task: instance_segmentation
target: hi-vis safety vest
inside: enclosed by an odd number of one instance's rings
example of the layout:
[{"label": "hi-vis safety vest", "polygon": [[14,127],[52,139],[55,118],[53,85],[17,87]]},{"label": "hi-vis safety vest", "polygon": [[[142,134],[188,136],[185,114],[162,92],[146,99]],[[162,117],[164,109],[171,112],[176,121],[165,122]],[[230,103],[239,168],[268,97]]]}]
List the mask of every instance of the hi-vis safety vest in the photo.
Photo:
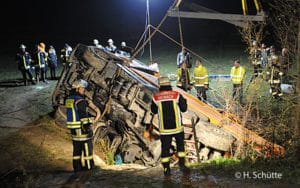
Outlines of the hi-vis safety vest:
[{"label": "hi-vis safety vest", "polygon": [[72,140],[79,141],[83,141],[88,140],[92,138],[88,133],[88,130],[85,129],[85,125],[87,125],[91,123],[91,122],[90,118],[81,118],[79,117],[77,104],[82,101],[84,100],[82,96],[78,95],[72,95],[74,96],[70,96],[66,101],[65,105],[67,109],[67,129],[68,127],[71,131],[72,136]]},{"label": "hi-vis safety vest", "polygon": [[232,67],[231,70],[230,76],[233,83],[234,84],[242,84],[243,80],[245,76],[246,71],[245,70],[242,66],[238,67],[239,68]]},{"label": "hi-vis safety vest", "polygon": [[165,91],[162,91],[153,95],[153,100],[156,105],[158,109],[159,123],[159,130],[161,135],[166,135],[175,134],[183,131],[183,129],[181,117],[181,113],[179,105],[179,100],[180,94],[176,91],[169,90]]},{"label": "hi-vis safety vest", "polygon": [[[181,86],[185,85],[190,84],[190,79],[191,81],[190,77],[190,73],[189,69],[185,69],[187,75],[184,75],[187,77],[183,78],[182,79],[183,74],[182,76],[182,68],[178,68],[176,72],[176,84],[177,86]],[[187,83],[182,83],[182,81],[183,80]]]},{"label": "hi-vis safety vest", "polygon": [[204,86],[204,84],[208,84],[208,73],[207,68],[202,65],[198,65],[200,66],[195,67],[194,72],[194,86]]}]

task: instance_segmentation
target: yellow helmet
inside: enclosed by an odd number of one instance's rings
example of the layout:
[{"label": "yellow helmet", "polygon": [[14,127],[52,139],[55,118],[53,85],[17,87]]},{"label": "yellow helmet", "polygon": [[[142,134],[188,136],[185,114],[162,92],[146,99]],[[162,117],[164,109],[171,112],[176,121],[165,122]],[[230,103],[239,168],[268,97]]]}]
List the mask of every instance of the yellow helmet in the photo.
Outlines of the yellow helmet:
[{"label": "yellow helmet", "polygon": [[159,86],[171,86],[170,79],[167,77],[160,77],[158,80]]}]

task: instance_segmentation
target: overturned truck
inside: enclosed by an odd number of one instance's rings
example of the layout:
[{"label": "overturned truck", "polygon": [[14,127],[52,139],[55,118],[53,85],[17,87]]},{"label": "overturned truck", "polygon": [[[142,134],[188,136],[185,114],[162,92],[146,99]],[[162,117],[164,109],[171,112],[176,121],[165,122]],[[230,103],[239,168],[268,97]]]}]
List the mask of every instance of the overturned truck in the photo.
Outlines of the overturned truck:
[{"label": "overturned truck", "polygon": [[[157,73],[150,70],[147,66],[135,59],[130,59],[118,53],[111,53],[95,47],[79,44],[72,53],[69,60],[69,66],[65,67],[54,91],[52,98],[53,106],[56,110],[55,117],[58,123],[64,125],[66,120],[66,114],[65,101],[71,89],[72,83],[78,79],[82,79],[87,80],[89,84],[86,90],[86,95],[89,100],[100,109],[102,113],[102,117],[101,121],[96,123],[95,128],[94,142],[97,144],[102,138],[107,141],[112,152],[115,155],[119,154],[125,163],[139,163],[148,166],[154,166],[158,164],[160,156],[160,144],[158,129],[158,122],[157,115],[152,114],[150,108],[153,93],[158,91],[157,80]],[[263,155],[282,155],[284,152],[284,148],[268,141],[240,125],[238,119],[235,119],[200,101],[192,95],[183,91],[176,87],[172,88],[177,90],[187,99],[188,107],[188,111],[182,114],[183,118],[187,158],[189,162],[198,161],[203,161],[220,156],[232,156],[239,155],[242,147],[246,144],[250,145],[252,149]],[[176,153],[175,145],[172,152]],[[90,113],[95,113],[90,109]]]}]

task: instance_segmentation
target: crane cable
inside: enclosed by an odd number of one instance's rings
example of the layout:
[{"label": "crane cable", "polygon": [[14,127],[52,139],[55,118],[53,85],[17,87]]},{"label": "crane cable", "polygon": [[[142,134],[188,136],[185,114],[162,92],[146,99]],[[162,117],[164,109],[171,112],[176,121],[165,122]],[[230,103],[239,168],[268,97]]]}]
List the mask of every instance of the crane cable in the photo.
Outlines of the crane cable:
[{"label": "crane cable", "polygon": [[[140,48],[135,51],[131,58],[131,60],[135,58],[138,53],[143,49],[141,48],[145,48],[144,47],[151,39],[155,34],[157,31],[162,25],[168,16],[168,13],[165,14],[165,15],[154,31],[153,31],[146,41],[144,42]],[[169,8],[174,7],[175,1],[174,2],[171,6],[171,7]]]}]

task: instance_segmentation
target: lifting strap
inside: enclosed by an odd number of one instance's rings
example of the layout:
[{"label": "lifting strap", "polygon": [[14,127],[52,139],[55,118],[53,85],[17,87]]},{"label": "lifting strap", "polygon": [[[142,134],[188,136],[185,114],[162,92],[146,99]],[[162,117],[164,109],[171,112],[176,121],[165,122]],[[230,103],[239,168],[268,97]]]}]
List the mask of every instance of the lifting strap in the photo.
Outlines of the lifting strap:
[{"label": "lifting strap", "polygon": [[245,15],[246,17],[247,13],[247,0],[241,0],[242,3],[243,15]]}]

